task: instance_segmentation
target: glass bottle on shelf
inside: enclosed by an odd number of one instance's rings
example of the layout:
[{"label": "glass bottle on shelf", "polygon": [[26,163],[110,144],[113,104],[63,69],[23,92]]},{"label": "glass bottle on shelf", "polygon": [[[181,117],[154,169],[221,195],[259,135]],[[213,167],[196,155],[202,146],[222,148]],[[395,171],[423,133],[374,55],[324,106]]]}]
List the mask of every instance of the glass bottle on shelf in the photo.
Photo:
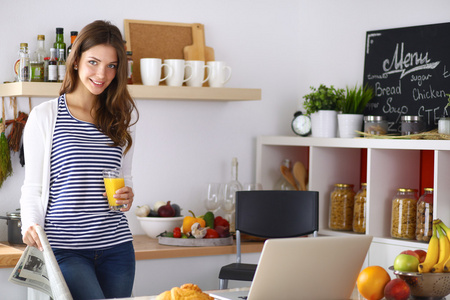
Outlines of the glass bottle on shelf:
[{"label": "glass bottle on shelf", "polygon": [[31,59],[31,81],[41,82],[44,81],[44,60],[46,56],[45,45],[45,35],[38,35],[37,38],[37,47],[33,54],[32,58]]},{"label": "glass bottle on shelf", "polygon": [[222,204],[222,208],[225,213],[225,218],[230,224],[230,231],[233,232],[235,231],[235,210],[236,192],[243,190],[242,184],[238,180],[238,161],[236,157],[233,157],[231,165],[231,181],[225,184],[224,189],[224,195]]},{"label": "glass bottle on shelf", "polygon": [[49,81],[48,76],[48,69],[50,57],[48,56],[44,58],[44,82],[48,82]]},{"label": "glass bottle on shelf", "polygon": [[417,196],[417,189],[411,189],[399,188],[397,192],[392,201],[392,208],[391,231],[391,237],[401,239],[415,239],[416,227]]},{"label": "glass bottle on shelf", "polygon": [[335,187],[333,191],[330,196],[329,221],[329,228],[333,230],[352,230],[353,214],[354,201],[355,193],[353,189],[354,185],[352,184],[335,184]]},{"label": "glass bottle on shelf", "polygon": [[429,242],[432,235],[433,215],[433,188],[425,188],[424,193],[419,199],[417,203],[416,226],[416,240],[420,241]]},{"label": "glass bottle on shelf", "polygon": [[367,193],[366,189],[367,185],[366,183],[362,183],[361,185],[361,189],[359,190],[355,196],[355,199],[353,211],[353,221],[352,228],[353,226],[353,231],[357,233],[365,233],[366,231],[366,193]]},{"label": "glass bottle on shelf", "polygon": [[[274,190],[294,190],[294,188],[285,178],[281,173],[280,176],[274,186]],[[282,165],[286,166],[291,172],[292,170],[291,161],[288,159],[284,159],[282,163]]]},{"label": "glass bottle on shelf", "polygon": [[59,58],[57,62],[57,68],[58,78],[58,82],[62,82],[64,79],[64,78],[66,71],[66,64],[64,58],[64,51],[63,49],[59,49]]},{"label": "glass bottle on shelf", "polygon": [[22,43],[20,44],[19,55],[19,62],[18,77],[18,81],[21,82],[27,82],[31,80],[31,70],[30,59],[28,49],[28,43]]},{"label": "glass bottle on shelf", "polygon": [[132,51],[126,51],[127,57],[127,84],[133,84],[133,66]]},{"label": "glass bottle on shelf", "polygon": [[71,43],[67,49],[67,57],[68,57],[72,49],[73,45],[74,42],[78,34],[78,31],[71,31]]},{"label": "glass bottle on shelf", "polygon": [[50,51],[50,58],[48,62],[48,81],[51,82],[57,82],[58,78],[57,63],[56,54],[56,50],[55,48],[51,48]]},{"label": "glass bottle on shelf", "polygon": [[59,56],[61,52],[60,53],[59,49],[63,49],[64,50],[63,53],[64,60],[66,60],[66,45],[64,41],[64,29],[59,27],[57,28],[56,29],[56,40],[53,46],[54,46],[55,49],[57,49],[57,57],[58,61],[60,58]]}]

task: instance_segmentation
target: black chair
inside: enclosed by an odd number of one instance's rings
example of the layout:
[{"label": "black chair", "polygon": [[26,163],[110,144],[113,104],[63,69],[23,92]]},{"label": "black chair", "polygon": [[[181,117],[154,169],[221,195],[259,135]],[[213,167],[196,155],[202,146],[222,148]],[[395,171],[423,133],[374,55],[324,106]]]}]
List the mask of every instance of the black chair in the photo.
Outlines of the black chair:
[{"label": "black chair", "polygon": [[257,265],[241,263],[241,233],[263,238],[277,238],[298,237],[312,234],[314,237],[317,236],[318,226],[318,217],[319,203],[317,191],[275,191],[264,190],[260,191],[238,191],[236,194],[236,221],[235,225],[236,229],[236,247],[237,249],[236,262],[222,267],[219,273],[219,289],[226,289],[228,286],[228,280],[252,281],[256,270]]}]

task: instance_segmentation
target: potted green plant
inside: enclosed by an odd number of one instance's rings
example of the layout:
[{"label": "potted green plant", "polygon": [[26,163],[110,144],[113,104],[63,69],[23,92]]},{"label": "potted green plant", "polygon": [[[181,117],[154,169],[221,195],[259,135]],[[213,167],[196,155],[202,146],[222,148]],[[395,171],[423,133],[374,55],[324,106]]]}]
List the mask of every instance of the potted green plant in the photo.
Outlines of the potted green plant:
[{"label": "potted green plant", "polygon": [[325,85],[321,84],[319,88],[311,87],[312,92],[302,97],[305,99],[303,105],[306,111],[306,115],[310,115],[319,111],[320,110],[334,110],[334,111],[338,109],[338,103],[342,102],[345,96],[345,91],[342,89],[336,89],[332,84],[329,88]]},{"label": "potted green plant", "polygon": [[343,89],[337,89],[332,85],[328,87],[322,83],[318,88],[310,87],[312,92],[304,96],[304,100],[303,105],[306,111],[306,115],[311,116],[312,130],[312,137],[335,137],[336,133],[337,121],[336,117],[340,102],[344,100],[345,92]]},{"label": "potted green plant", "polygon": [[373,98],[374,92],[372,87],[370,87],[366,84],[364,87],[356,85],[356,86],[352,88],[346,87],[346,93],[345,97],[341,99],[341,100],[338,104],[338,109],[344,114],[363,114],[363,112],[370,100]]},{"label": "potted green plant", "polygon": [[374,94],[373,88],[368,86],[369,85],[361,86],[356,85],[351,88],[347,87],[345,97],[339,101],[338,105],[338,109],[341,113],[338,116],[338,122],[340,137],[349,138],[358,136],[357,131],[362,131],[363,116],[363,112],[370,100],[373,98]]}]

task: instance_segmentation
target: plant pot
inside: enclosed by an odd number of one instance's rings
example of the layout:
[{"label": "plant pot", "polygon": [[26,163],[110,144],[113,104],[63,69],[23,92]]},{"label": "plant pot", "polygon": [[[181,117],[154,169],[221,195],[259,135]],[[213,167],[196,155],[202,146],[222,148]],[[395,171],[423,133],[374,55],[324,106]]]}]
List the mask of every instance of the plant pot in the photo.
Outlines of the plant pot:
[{"label": "plant pot", "polygon": [[359,136],[359,134],[355,131],[362,131],[363,121],[363,115],[361,114],[338,114],[337,117],[338,121],[339,133],[341,138],[353,138]]},{"label": "plant pot", "polygon": [[333,110],[321,110],[311,114],[311,123],[312,137],[336,137],[337,123],[336,115],[337,117],[337,112]]}]

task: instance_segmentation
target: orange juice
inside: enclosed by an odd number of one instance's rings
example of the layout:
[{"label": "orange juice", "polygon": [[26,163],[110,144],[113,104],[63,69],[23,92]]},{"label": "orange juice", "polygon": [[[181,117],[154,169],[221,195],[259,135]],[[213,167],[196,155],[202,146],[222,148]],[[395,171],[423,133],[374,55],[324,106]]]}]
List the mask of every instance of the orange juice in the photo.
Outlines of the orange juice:
[{"label": "orange juice", "polygon": [[104,178],[104,182],[107,195],[108,201],[110,207],[116,207],[119,209],[124,205],[120,205],[120,208],[116,203],[116,199],[113,197],[116,191],[121,188],[125,186],[124,179],[125,178]]}]

